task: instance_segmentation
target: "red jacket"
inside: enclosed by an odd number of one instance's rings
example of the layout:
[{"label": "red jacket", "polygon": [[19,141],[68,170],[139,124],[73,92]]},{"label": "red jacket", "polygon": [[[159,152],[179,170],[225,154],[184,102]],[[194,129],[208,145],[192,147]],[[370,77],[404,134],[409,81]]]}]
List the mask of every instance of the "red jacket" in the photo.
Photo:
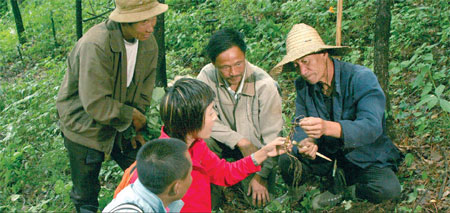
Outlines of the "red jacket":
[{"label": "red jacket", "polygon": [[[224,159],[220,159],[216,154],[209,149],[203,139],[195,140],[189,149],[193,165],[192,176],[192,183],[186,194],[182,199],[184,201],[184,205],[180,212],[211,212],[211,199],[210,184],[212,183],[223,186],[231,186],[241,181],[251,174],[259,171],[262,168],[259,166],[255,166],[250,156],[246,157],[234,162],[228,162]],[[162,129],[160,138],[171,138]],[[134,173],[138,172],[134,169]],[[127,183],[131,184],[132,182]]]}]

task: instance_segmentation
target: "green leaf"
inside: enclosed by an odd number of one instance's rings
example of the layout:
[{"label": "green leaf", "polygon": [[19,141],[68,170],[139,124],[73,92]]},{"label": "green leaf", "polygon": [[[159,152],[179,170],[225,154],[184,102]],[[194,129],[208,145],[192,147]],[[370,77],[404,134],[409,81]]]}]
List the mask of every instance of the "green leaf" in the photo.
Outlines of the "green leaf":
[{"label": "green leaf", "polygon": [[153,91],[152,98],[153,101],[157,103],[159,103],[164,95],[165,95],[165,92],[163,87],[155,87]]},{"label": "green leaf", "polygon": [[439,99],[440,105],[443,110],[447,112],[450,112],[450,102],[446,100],[442,99]]},{"label": "green leaf", "polygon": [[432,53],[429,53],[424,56],[423,57],[424,60],[427,61],[433,61],[433,57]]},{"label": "green leaf", "polygon": [[430,100],[429,100],[427,105],[428,109],[432,109],[437,104],[439,100],[436,96],[432,95],[431,94]]},{"label": "green leaf", "polygon": [[343,202],[345,210],[347,210],[351,209],[352,205],[352,201],[350,200],[346,201],[348,200],[344,200]]},{"label": "green leaf", "polygon": [[424,81],[425,73],[427,72],[422,71],[422,72],[418,74],[416,78],[413,82],[412,84],[413,88],[423,85]]},{"label": "green leaf", "polygon": [[444,91],[445,87],[444,85],[440,85],[435,89],[435,93],[437,97],[441,96],[442,92]]},{"label": "green leaf", "polygon": [[410,203],[414,202],[417,198],[418,195],[417,190],[414,190],[414,191],[408,194],[408,198],[407,202]]},{"label": "green leaf", "polygon": [[418,108],[422,106],[423,104],[427,103],[431,100],[433,95],[426,95],[422,97],[420,102],[416,104],[416,108]]},{"label": "green leaf", "polygon": [[427,83],[423,89],[421,94],[421,98],[422,97],[426,95],[429,94],[429,93],[432,89],[432,85],[431,83]]},{"label": "green leaf", "polygon": [[65,192],[65,188],[64,184],[62,180],[57,180],[54,186],[54,189],[57,194],[63,194]]},{"label": "green leaf", "polygon": [[426,180],[428,177],[428,175],[426,171],[423,171],[422,174],[422,180]]},{"label": "green leaf", "polygon": [[414,155],[410,153],[407,153],[405,157],[405,162],[407,167],[411,166],[411,165],[414,161]]}]

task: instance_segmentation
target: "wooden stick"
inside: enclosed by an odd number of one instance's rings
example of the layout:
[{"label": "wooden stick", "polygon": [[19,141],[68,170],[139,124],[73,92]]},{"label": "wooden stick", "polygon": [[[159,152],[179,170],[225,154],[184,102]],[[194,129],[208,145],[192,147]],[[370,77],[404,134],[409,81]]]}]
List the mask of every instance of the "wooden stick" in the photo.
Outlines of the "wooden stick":
[{"label": "wooden stick", "polygon": [[343,1],[344,0],[338,0],[337,13],[336,33],[336,46],[341,46],[341,37],[342,19]]},{"label": "wooden stick", "polygon": [[331,162],[332,160],[324,155],[318,152],[316,152],[316,155],[322,158]]}]

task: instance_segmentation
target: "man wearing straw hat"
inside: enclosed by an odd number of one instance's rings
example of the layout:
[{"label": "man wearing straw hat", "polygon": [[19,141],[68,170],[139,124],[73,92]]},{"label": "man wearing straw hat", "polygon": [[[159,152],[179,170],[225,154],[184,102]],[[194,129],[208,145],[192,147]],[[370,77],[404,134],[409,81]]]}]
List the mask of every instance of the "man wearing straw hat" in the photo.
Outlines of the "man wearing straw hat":
[{"label": "man wearing straw hat", "polygon": [[[223,158],[232,158],[236,160],[251,154],[278,136],[283,125],[281,101],[276,82],[263,70],[247,61],[245,56],[246,46],[242,34],[232,29],[222,29],[213,34],[206,48],[206,52],[212,63],[203,67],[197,78],[210,86],[216,94],[215,107],[218,117],[214,125],[210,139],[206,141],[209,148]],[[261,171],[243,181],[243,187],[246,195],[252,198],[247,200],[258,206],[266,204],[270,199],[269,193],[273,193],[276,172],[275,168],[277,161],[269,158],[262,166]],[[218,193],[213,193],[212,198],[212,205],[216,208]],[[218,191],[213,185],[212,192]]]},{"label": "man wearing straw hat", "polygon": [[[129,167],[135,160],[138,147],[145,142],[139,133],[146,123],[146,119],[143,113],[150,104],[155,80],[158,49],[155,39],[152,34],[156,21],[156,16],[164,12],[169,8],[166,4],[161,4],[154,0],[116,0],[116,7],[107,20],[91,28],[77,43],[68,57],[68,69],[59,91],[56,104],[60,121],[60,126],[69,155],[73,185],[70,196],[75,205],[77,212],[84,211],[97,211],[98,205],[97,197],[100,190],[100,184],[98,178],[102,162],[106,155],[112,157],[123,170]],[[128,141],[122,138],[122,133],[129,128],[134,128],[137,133],[136,137]]]},{"label": "man wearing straw hat", "polygon": [[[288,185],[301,184],[307,176],[312,174],[327,177],[330,184],[326,191],[317,196],[313,200],[313,208],[318,209],[335,205],[344,199],[361,198],[376,203],[386,200],[398,198],[400,194],[400,184],[394,172],[397,168],[397,161],[401,158],[399,151],[386,135],[384,111],[385,107],[385,96],[374,73],[368,68],[334,59],[329,55],[341,55],[349,48],[342,46],[333,46],[325,45],[315,29],[305,24],[295,24],[287,36],[286,47],[287,53],[280,63],[276,65],[270,74],[276,74],[289,69],[298,71],[300,76],[295,82],[295,87],[297,92],[295,122],[297,126],[293,139],[301,144],[298,148],[293,148],[293,154],[301,161],[302,179],[294,184],[294,175],[290,165],[291,159],[286,155],[279,157],[279,165],[283,179]],[[332,158],[332,163],[316,156],[318,152]]]}]

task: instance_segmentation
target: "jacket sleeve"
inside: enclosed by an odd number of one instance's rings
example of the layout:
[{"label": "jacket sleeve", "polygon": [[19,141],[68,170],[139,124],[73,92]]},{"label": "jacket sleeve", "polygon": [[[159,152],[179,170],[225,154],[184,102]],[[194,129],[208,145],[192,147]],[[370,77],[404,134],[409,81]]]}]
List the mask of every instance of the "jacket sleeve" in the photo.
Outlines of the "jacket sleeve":
[{"label": "jacket sleeve", "polygon": [[[284,122],[282,116],[282,103],[280,95],[278,91],[276,83],[270,78],[266,78],[267,82],[259,88],[257,92],[259,101],[259,126],[261,133],[262,139],[261,143],[265,145],[269,143],[279,136],[283,126]],[[261,171],[257,173],[262,177],[267,178],[276,163],[275,163],[273,158],[268,158],[263,164]]]},{"label": "jacket sleeve", "polygon": [[79,58],[79,94],[84,110],[98,123],[111,126],[121,132],[127,129],[131,124],[133,107],[124,104],[112,98],[112,94],[114,86],[115,76],[113,68],[113,63],[112,59],[107,57],[102,49],[93,43],[82,43],[80,47]]},{"label": "jacket sleeve", "polygon": [[356,73],[358,74],[352,81],[353,86],[351,88],[354,94],[354,101],[356,105],[356,118],[353,120],[345,120],[337,121],[341,124],[344,144],[344,148],[355,148],[375,142],[377,138],[383,133],[382,124],[382,120],[384,115],[385,103],[385,97],[383,92],[374,73],[369,70],[364,70]]},{"label": "jacket sleeve", "polygon": [[204,153],[202,163],[209,177],[211,182],[217,185],[226,186],[231,186],[241,181],[251,174],[256,172],[260,170],[262,166],[255,166],[250,156],[245,157],[237,161],[233,162],[229,162],[224,159],[221,159],[213,152],[206,146],[206,143],[204,143]]},{"label": "jacket sleeve", "polygon": [[[219,114],[220,109],[217,103],[215,103],[214,108],[216,110],[218,117],[213,127],[211,137],[218,141],[222,142],[223,143],[232,149],[235,149],[236,144],[242,139],[245,137],[233,130],[227,125],[223,123],[220,117],[221,112]],[[208,76],[207,72],[213,72],[213,70],[208,70],[206,66],[205,66],[197,77],[197,79],[207,84],[212,88],[216,95],[217,96],[218,95],[215,90],[216,90],[217,82],[215,82]]]}]

